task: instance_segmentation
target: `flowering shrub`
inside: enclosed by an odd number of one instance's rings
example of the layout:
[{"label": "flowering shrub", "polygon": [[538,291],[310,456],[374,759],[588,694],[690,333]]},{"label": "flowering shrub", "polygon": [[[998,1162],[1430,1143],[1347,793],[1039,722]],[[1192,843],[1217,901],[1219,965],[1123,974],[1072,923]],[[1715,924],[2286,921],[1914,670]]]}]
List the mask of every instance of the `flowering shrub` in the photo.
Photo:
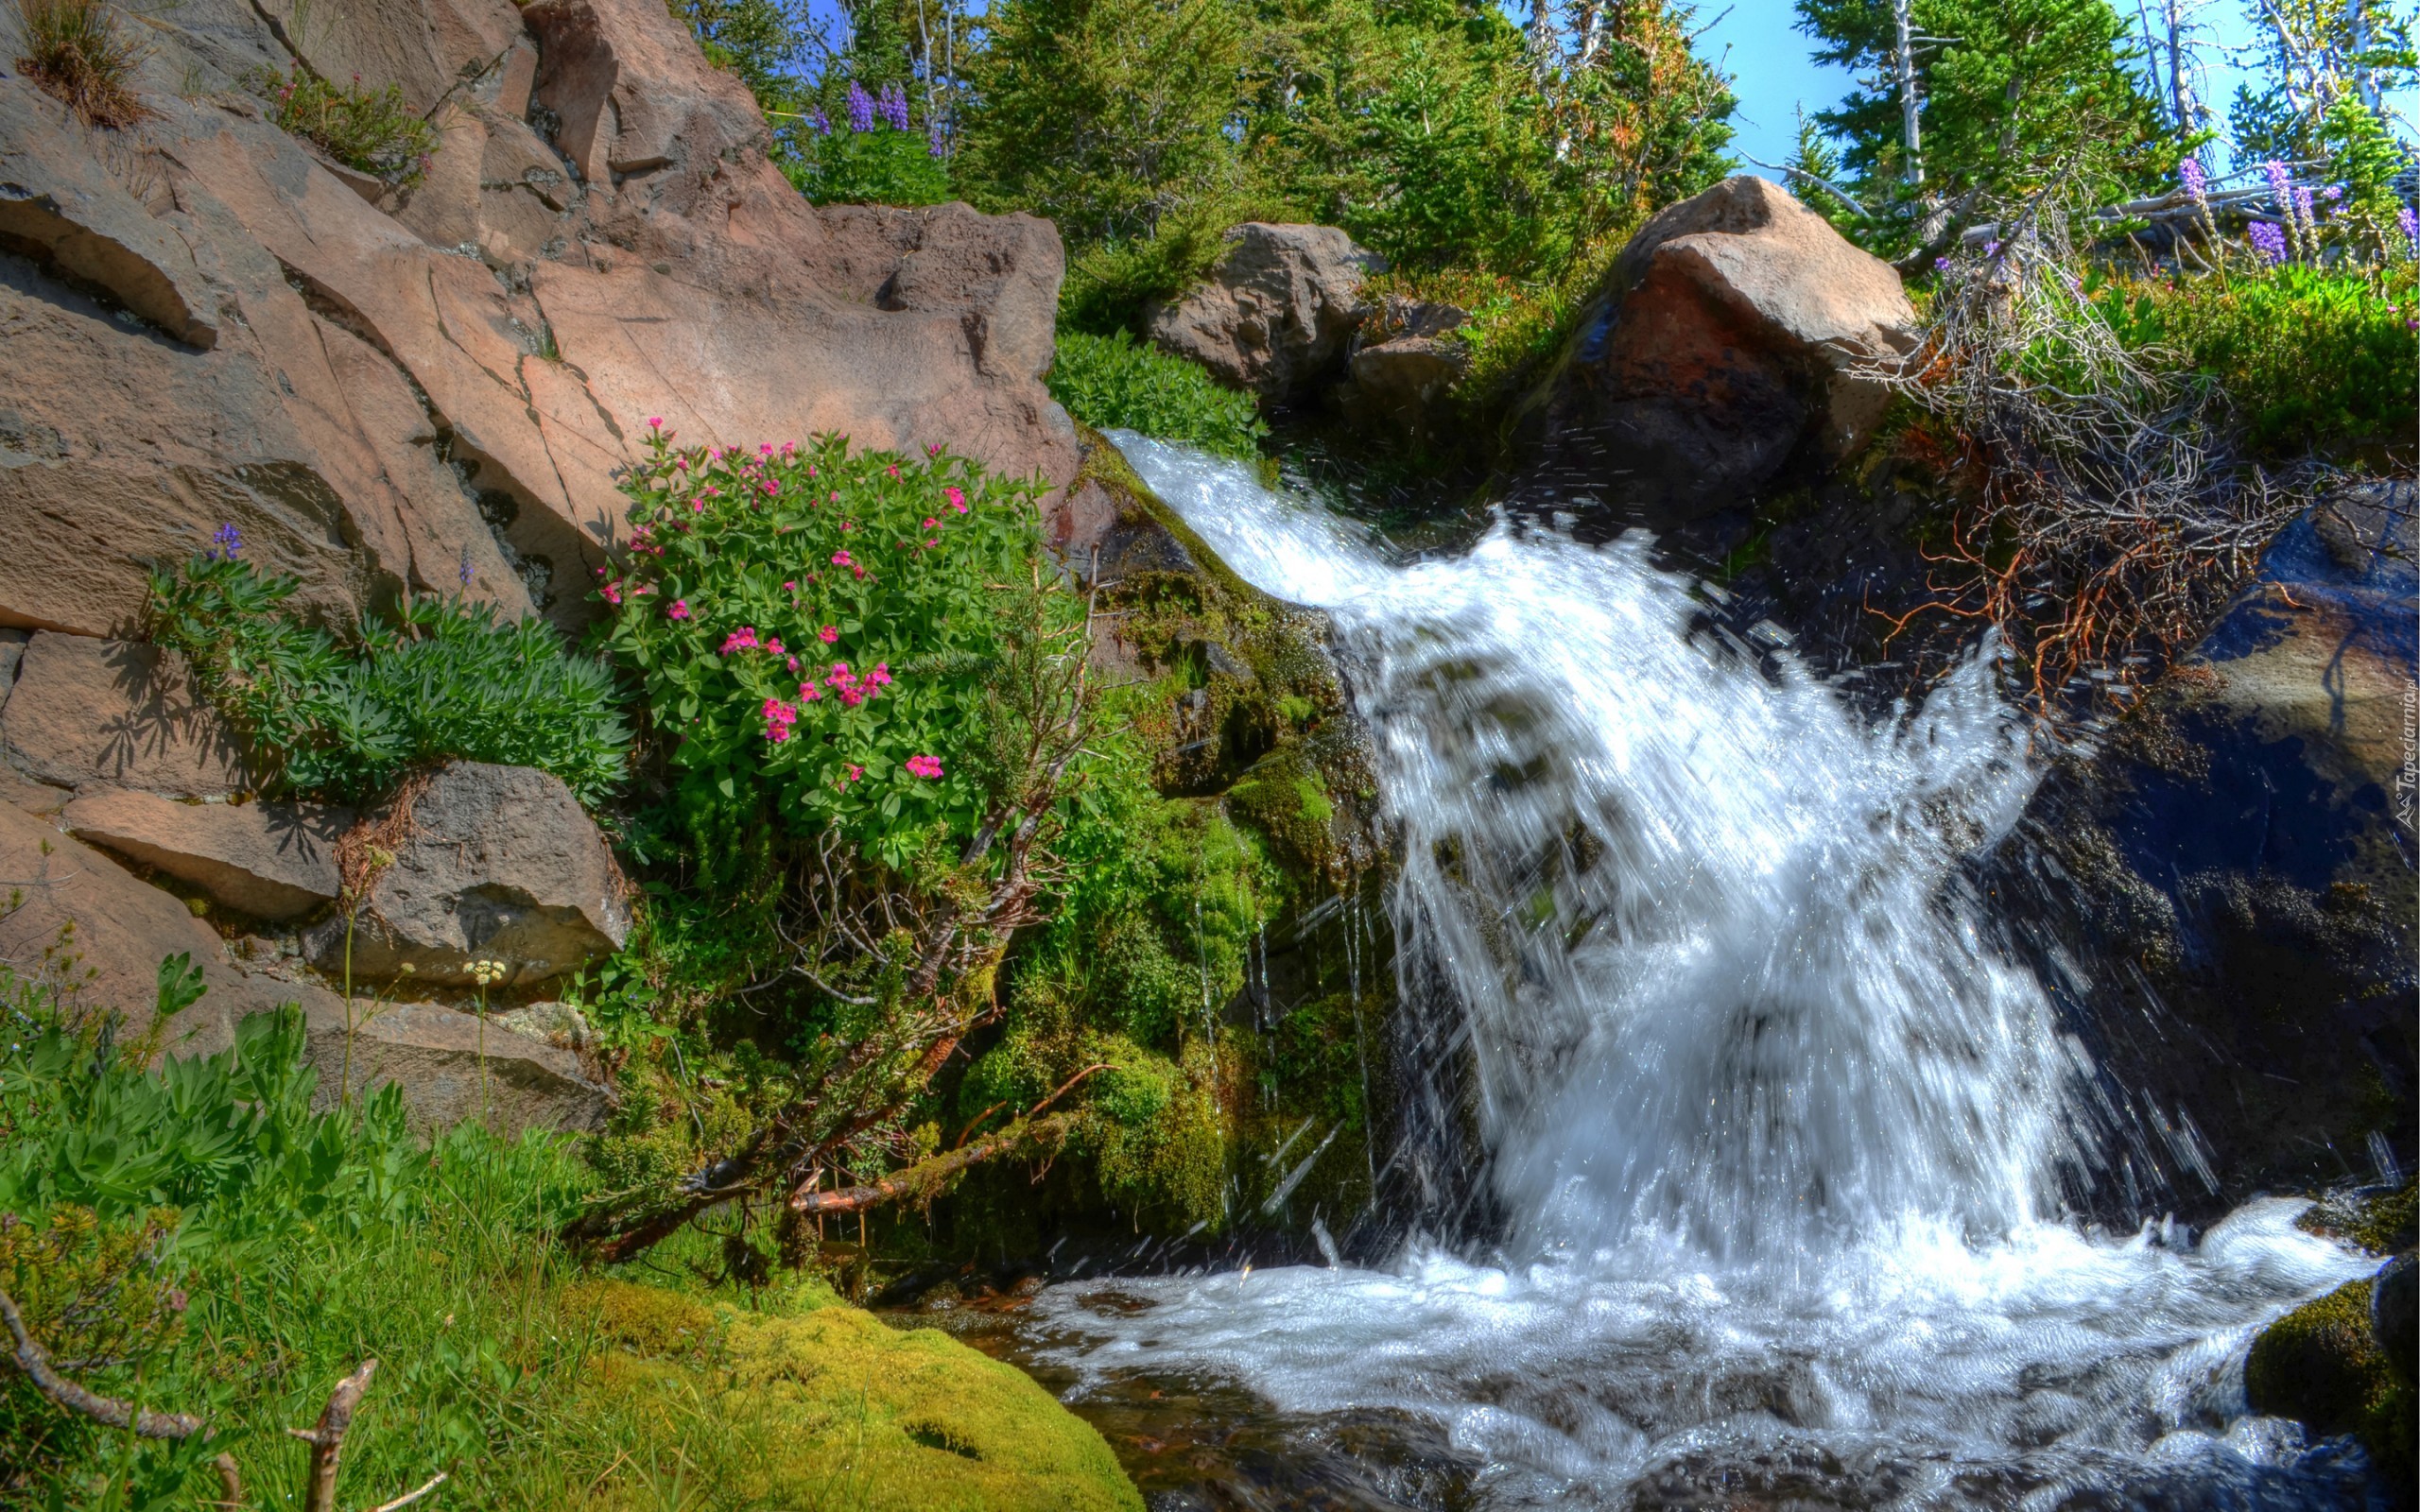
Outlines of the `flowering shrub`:
[{"label": "flowering shrub", "polygon": [[382,91],[365,91],[356,73],[350,88],[340,88],[299,67],[291,76],[263,69],[247,77],[246,84],[269,104],[271,122],[291,134],[310,140],[338,161],[399,188],[411,188],[424,176],[437,143],[435,129],[406,106],[399,87],[390,83]]},{"label": "flowering shrub", "polygon": [[596,592],[614,615],[604,644],[638,678],[683,802],[693,815],[750,807],[762,796],[800,835],[836,830],[872,858],[900,866],[937,830],[962,841],[992,803],[989,695],[1005,624],[1031,609],[1046,636],[1081,630],[1082,606],[1048,589],[1036,512],[1040,482],[994,478],[966,459],[936,451],[923,459],[853,449],[845,438],[745,451],[680,447],[652,421],[648,456],[631,476],[632,554]]},{"label": "flowering shrub", "polygon": [[896,82],[873,94],[851,79],[840,101],[838,120],[821,105],[805,112],[802,130],[786,131],[784,170],[800,191],[816,203],[935,204],[951,197],[943,137],[935,126],[919,132],[913,125],[906,92]]}]

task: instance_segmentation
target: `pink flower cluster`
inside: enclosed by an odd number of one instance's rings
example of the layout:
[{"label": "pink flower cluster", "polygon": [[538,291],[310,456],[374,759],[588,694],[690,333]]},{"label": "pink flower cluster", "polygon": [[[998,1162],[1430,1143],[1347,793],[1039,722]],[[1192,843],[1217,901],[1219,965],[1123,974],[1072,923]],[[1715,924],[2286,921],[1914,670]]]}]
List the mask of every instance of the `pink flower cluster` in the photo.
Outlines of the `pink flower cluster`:
[{"label": "pink flower cluster", "polygon": [[[822,685],[834,689],[844,707],[853,708],[880,696],[882,690],[894,683],[886,662],[877,664],[874,668],[861,676],[853,672],[847,662],[833,662]],[[821,689],[811,683],[801,683],[800,696],[804,701],[817,701],[822,696]]]},{"label": "pink flower cluster", "polygon": [[761,642],[753,626],[744,626],[727,637],[718,653],[727,657],[738,651],[762,650],[777,656],[785,654],[785,646],[778,636]]},{"label": "pink flower cluster", "polygon": [[769,743],[780,744],[789,739],[799,714],[798,707],[774,697],[769,697],[764,700],[763,714],[766,721],[766,738]]},{"label": "pink flower cluster", "polygon": [[943,493],[954,511],[961,515],[966,514],[969,509],[962,490],[954,485],[944,489]]},{"label": "pink flower cluster", "polygon": [[911,775],[927,780],[936,780],[942,776],[942,765],[939,759],[931,755],[920,754],[909,757],[904,765],[906,768]]}]

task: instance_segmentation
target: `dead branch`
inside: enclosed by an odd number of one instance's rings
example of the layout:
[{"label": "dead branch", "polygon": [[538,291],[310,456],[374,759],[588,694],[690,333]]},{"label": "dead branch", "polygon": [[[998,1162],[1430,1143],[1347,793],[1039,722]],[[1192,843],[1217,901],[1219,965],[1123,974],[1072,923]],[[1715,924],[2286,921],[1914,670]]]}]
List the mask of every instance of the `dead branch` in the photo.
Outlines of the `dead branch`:
[{"label": "dead branch", "polygon": [[2129,351],[2083,288],[2062,208],[2048,191],[2005,223],[2004,241],[1983,266],[1945,287],[1933,323],[1914,354],[1867,370],[1949,424],[1963,458],[1985,480],[1976,499],[1962,507],[1924,604],[1890,618],[1893,637],[1927,612],[1988,621],[2030,673],[2029,701],[2044,712],[2082,691],[2117,697],[2140,677],[2119,669],[2162,663],[2200,634],[2209,615],[2250,574],[2276,531],[2321,491],[2327,474],[2316,466],[2280,476],[2238,462],[2229,450],[2225,400],[2157,351]]},{"label": "dead branch", "polygon": [[139,1436],[165,1440],[182,1440],[203,1431],[202,1420],[190,1415],[157,1412],[97,1394],[63,1377],[55,1370],[45,1350],[30,1336],[16,1304],[5,1292],[0,1292],[0,1314],[14,1343],[13,1360],[44,1396],[60,1407],[113,1428],[130,1429]]},{"label": "dead branch", "polygon": [[370,1510],[370,1512],[395,1512],[425,1497],[449,1478],[448,1472],[440,1472],[419,1487]]},{"label": "dead branch", "polygon": [[304,1512],[336,1512],[336,1489],[342,1442],[368,1384],[379,1363],[372,1357],[336,1385],[314,1430],[288,1429],[287,1434],[312,1446]]}]

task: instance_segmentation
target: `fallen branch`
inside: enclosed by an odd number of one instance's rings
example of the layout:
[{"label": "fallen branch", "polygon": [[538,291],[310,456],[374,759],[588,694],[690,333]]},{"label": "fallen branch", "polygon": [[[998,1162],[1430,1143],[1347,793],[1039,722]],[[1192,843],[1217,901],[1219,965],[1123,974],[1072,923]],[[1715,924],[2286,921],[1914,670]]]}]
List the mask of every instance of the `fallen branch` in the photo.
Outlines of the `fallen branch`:
[{"label": "fallen branch", "polygon": [[142,1437],[180,1441],[203,1431],[202,1420],[190,1415],[155,1412],[92,1392],[56,1373],[46,1352],[30,1337],[15,1302],[4,1292],[0,1292],[0,1314],[14,1343],[13,1359],[43,1395],[59,1406],[113,1428],[130,1429]]},{"label": "fallen branch", "polygon": [[897,1200],[937,1193],[943,1183],[974,1165],[1023,1147],[1047,1144],[1055,1148],[1070,1132],[1077,1115],[1061,1113],[1036,1123],[1021,1120],[994,1135],[901,1170],[868,1184],[824,1192],[801,1188],[789,1196],[788,1207],[802,1216],[858,1212]]}]

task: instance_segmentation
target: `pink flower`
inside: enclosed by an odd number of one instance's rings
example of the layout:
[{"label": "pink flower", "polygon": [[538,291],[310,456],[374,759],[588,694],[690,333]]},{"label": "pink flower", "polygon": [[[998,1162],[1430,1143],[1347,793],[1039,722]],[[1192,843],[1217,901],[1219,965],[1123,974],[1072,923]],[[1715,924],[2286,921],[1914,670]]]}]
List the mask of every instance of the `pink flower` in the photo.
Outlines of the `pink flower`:
[{"label": "pink flower", "polygon": [[831,558],[832,564],[839,566],[854,566],[853,559],[847,551],[843,550],[835,553]]},{"label": "pink flower", "polygon": [[767,727],[765,733],[769,741],[777,744],[788,739],[798,716],[797,708],[777,698],[769,697],[764,700],[762,709]]},{"label": "pink flower", "polygon": [[867,678],[868,683],[876,687],[892,685],[893,679],[889,672],[887,662],[883,662],[878,664]]},{"label": "pink flower", "polygon": [[786,591],[795,593],[797,587],[796,580],[786,580],[783,585]]},{"label": "pink flower", "polygon": [[939,523],[937,519],[932,517],[925,517],[922,523],[922,528],[925,530],[933,530],[939,528]]},{"label": "pink flower", "polygon": [[727,656],[735,652],[761,648],[755,628],[744,626],[728,637],[720,648],[719,654]]},{"label": "pink flower", "polygon": [[831,664],[830,670],[825,681],[831,685],[838,687],[851,686],[856,681],[847,662],[836,662]]},{"label": "pink flower", "polygon": [[810,682],[802,682],[799,687],[799,696],[803,702],[820,701],[822,696],[821,690]]},{"label": "pink flower", "polygon": [[661,429],[663,422],[661,417],[649,417],[648,423],[651,429]]},{"label": "pink flower", "polygon": [[843,784],[859,780],[863,774],[862,765],[853,765],[847,768],[846,774],[842,780]]},{"label": "pink flower", "polygon": [[892,479],[897,479],[900,475],[899,469],[894,465],[886,469],[886,475]]},{"label": "pink flower", "polygon": [[944,495],[953,509],[959,514],[967,513],[969,507],[966,504],[962,490],[952,485],[944,490]]},{"label": "pink flower", "polygon": [[691,611],[684,598],[675,600],[666,610],[667,617],[673,620],[685,620],[691,617]]},{"label": "pink flower", "polygon": [[829,644],[837,643],[839,633],[835,626],[827,625],[821,627],[818,633],[820,640],[824,644]]},{"label": "pink flower", "polygon": [[928,443],[925,449],[928,457],[937,457],[942,449],[941,443]]},{"label": "pink flower", "polygon": [[920,754],[908,758],[905,764],[906,768],[911,775],[927,780],[936,780],[942,776],[943,766],[937,757]]},{"label": "pink flower", "polygon": [[800,663],[797,656],[793,655],[786,658],[786,665],[787,670],[794,675],[800,671]]},{"label": "pink flower", "polygon": [[856,708],[865,700],[866,694],[857,687],[841,688],[838,696],[844,706],[850,708]]},{"label": "pink flower", "polygon": [[694,496],[689,503],[694,513],[702,513],[706,507],[702,496]]},{"label": "pink flower", "polygon": [[600,592],[608,603],[618,606],[622,603],[622,595],[617,584],[611,582],[602,585]]}]

